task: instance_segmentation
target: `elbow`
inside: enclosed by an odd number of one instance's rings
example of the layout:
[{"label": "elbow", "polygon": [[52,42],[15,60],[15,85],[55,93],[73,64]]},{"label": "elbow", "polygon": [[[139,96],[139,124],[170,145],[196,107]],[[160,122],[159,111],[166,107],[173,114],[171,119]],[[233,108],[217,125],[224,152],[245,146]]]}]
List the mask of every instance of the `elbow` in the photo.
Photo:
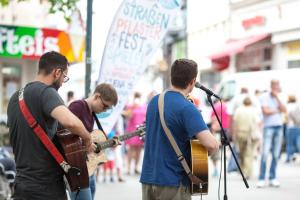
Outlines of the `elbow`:
[{"label": "elbow", "polygon": [[217,152],[219,149],[220,144],[219,143],[216,139],[214,142],[212,142],[208,147],[207,145],[207,149],[210,156],[211,155]]},{"label": "elbow", "polygon": [[66,120],[66,121],[62,123],[62,126],[67,129],[69,130],[73,130],[77,127],[77,123],[76,123],[72,120]]}]

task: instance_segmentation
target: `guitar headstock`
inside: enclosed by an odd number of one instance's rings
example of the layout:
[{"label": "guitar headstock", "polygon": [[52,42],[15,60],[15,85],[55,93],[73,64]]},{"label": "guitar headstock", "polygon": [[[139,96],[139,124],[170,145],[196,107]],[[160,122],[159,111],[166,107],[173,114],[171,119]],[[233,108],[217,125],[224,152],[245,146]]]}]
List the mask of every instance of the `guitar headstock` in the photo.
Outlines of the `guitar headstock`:
[{"label": "guitar headstock", "polygon": [[136,129],[137,133],[138,131],[138,136],[141,137],[143,137],[145,134],[146,125],[147,124],[143,123],[139,125],[138,125]]}]

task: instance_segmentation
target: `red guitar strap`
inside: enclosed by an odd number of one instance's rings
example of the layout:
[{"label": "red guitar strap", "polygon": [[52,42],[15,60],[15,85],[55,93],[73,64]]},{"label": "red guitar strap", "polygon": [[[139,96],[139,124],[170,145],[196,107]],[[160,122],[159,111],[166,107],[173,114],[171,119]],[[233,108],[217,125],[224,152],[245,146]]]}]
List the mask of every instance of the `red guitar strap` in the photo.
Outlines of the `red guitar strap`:
[{"label": "red guitar strap", "polygon": [[30,127],[34,132],[46,148],[54,158],[60,166],[61,166],[65,173],[69,173],[68,172],[71,167],[65,160],[61,154],[53,143],[49,138],[46,133],[43,129],[37,122],[31,113],[26,105],[24,98],[24,88],[22,88],[19,92],[19,106],[22,113],[25,119]]}]

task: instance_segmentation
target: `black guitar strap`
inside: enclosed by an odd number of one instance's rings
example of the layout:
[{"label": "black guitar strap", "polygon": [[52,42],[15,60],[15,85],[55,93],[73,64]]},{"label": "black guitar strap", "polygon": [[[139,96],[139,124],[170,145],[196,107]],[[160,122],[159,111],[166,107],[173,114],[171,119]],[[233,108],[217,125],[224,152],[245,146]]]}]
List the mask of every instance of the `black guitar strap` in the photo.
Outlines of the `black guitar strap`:
[{"label": "black guitar strap", "polygon": [[107,135],[104,130],[95,112],[92,112],[92,114],[96,122],[98,129],[102,131],[104,134],[106,138],[107,139],[108,139]]}]

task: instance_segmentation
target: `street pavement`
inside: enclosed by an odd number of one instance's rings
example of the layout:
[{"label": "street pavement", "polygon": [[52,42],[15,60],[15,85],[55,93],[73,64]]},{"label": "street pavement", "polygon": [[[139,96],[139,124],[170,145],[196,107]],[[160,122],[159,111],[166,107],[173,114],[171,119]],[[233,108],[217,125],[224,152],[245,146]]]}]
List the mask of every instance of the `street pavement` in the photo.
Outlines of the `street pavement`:
[{"label": "street pavement", "polygon": [[[257,159],[255,165],[255,172],[254,170],[255,177],[248,181],[250,188],[246,189],[241,177],[237,172],[227,173],[227,199],[230,200],[291,200],[300,200],[300,158],[298,157],[297,161],[289,164],[284,163],[285,157],[283,154],[278,166],[278,178],[281,184],[280,188],[267,187],[259,189],[255,187],[259,164]],[[138,175],[123,175],[127,182],[109,182],[103,183],[100,176],[97,185],[95,200],[142,200],[141,190],[141,186]],[[203,200],[224,200],[224,183],[223,176],[219,185],[219,178],[214,178],[210,176],[209,181],[209,194],[201,196]],[[193,200],[201,199],[200,195],[193,198]],[[212,171],[211,163],[210,166],[210,175]]]}]

